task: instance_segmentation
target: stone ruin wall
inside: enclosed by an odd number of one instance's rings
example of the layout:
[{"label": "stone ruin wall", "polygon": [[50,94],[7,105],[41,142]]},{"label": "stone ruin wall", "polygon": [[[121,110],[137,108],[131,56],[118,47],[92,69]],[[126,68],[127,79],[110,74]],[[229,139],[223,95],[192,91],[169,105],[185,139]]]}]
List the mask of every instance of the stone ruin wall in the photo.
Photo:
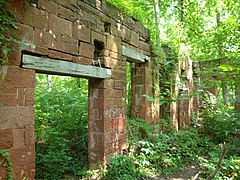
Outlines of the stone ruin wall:
[{"label": "stone ruin wall", "polygon": [[[33,1],[37,3],[30,4],[23,0],[13,0],[11,6],[16,15],[17,29],[13,29],[13,36],[21,42],[13,46],[14,50],[9,57],[9,62],[3,66],[1,72],[3,79],[0,83],[0,101],[2,105],[0,108],[0,147],[4,149],[10,153],[10,157],[13,164],[13,173],[14,179],[20,179],[27,177],[34,180],[35,168],[34,112],[35,76],[36,70],[22,68],[22,54],[29,54],[34,56],[45,57],[91,66],[93,66],[93,62],[96,46],[101,46],[101,67],[111,69],[111,77],[106,79],[89,78],[89,160],[90,168],[96,167],[104,161],[112,154],[121,153],[126,146],[126,140],[127,136],[126,127],[126,61],[134,60],[129,56],[122,56],[122,45],[143,56],[151,57],[151,48],[149,44],[149,31],[136,21],[130,17],[125,15],[111,5],[99,0],[87,0],[83,1],[67,0],[61,0],[55,1],[43,0]],[[151,75],[152,63],[149,59],[144,62],[138,62],[132,63],[132,106],[131,113],[133,117],[143,118],[151,122],[153,120],[151,103],[146,101],[144,94],[151,95],[152,90],[152,80]],[[0,177],[4,177],[6,173],[2,163],[0,166]]]}]

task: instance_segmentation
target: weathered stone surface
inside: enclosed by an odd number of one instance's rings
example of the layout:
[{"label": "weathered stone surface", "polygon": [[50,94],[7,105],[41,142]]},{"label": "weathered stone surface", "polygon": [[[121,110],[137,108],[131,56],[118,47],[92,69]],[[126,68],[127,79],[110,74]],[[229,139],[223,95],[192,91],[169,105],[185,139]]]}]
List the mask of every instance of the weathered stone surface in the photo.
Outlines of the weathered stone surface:
[{"label": "weathered stone surface", "polygon": [[20,128],[22,129],[13,129],[13,144],[14,148],[16,148],[23,147],[24,145],[24,130],[25,132],[24,128]]},{"label": "weathered stone surface", "polygon": [[31,6],[27,5],[27,8],[26,6],[25,6],[28,3],[24,3],[26,4],[24,5],[26,8],[26,11],[24,13],[24,18],[23,22],[27,25],[31,26],[35,28],[46,30],[50,29],[49,28],[49,15],[46,11],[40,10]]},{"label": "weathered stone surface", "polygon": [[48,57],[51,58],[55,59],[59,59],[67,61],[72,61],[73,60],[73,56],[69,54],[64,53],[54,50],[49,50],[48,53]]},{"label": "weathered stone surface", "polygon": [[33,165],[34,168],[35,158],[35,147],[33,146],[28,146],[24,147],[11,149],[9,151],[9,156],[13,164],[13,169],[17,169],[21,166],[28,165]]},{"label": "weathered stone surface", "polygon": [[130,29],[125,26],[123,26],[123,32],[122,33],[123,37],[123,41],[129,42],[131,38],[131,33]]},{"label": "weathered stone surface", "polygon": [[0,107],[0,115],[1,113],[0,122],[0,127],[3,128],[21,128],[25,126],[26,125],[30,125],[34,123],[34,112],[33,107]]},{"label": "weathered stone surface", "polygon": [[0,86],[0,104],[4,106],[16,106],[17,104],[17,89],[12,87],[6,86]]},{"label": "weathered stone surface", "polygon": [[[99,0],[84,1],[66,0],[51,1],[47,0],[38,0],[35,7],[30,5],[22,0],[19,1],[15,0],[11,5],[16,15],[16,22],[19,27],[16,31],[15,37],[21,41],[21,45],[13,44],[16,50],[10,55],[9,62],[3,69],[3,81],[0,81],[0,101],[4,106],[0,108],[0,127],[6,130],[0,130],[0,146],[9,149],[10,156],[13,160],[13,164],[14,168],[13,175],[15,179],[22,179],[26,176],[30,179],[34,179],[34,160],[35,156],[34,147],[34,111],[33,107],[34,101],[35,70],[25,69],[19,67],[26,67],[22,58],[27,54],[31,54],[31,57],[44,58],[53,58],[57,62],[53,73],[61,73],[66,75],[66,71],[56,72],[56,69],[63,69],[68,61],[73,61],[74,72],[78,72],[84,65],[88,65],[87,72],[89,80],[89,159],[90,167],[96,167],[106,160],[109,155],[121,153],[122,149],[126,148],[126,141],[127,135],[125,131],[126,127],[126,61],[130,58],[122,55],[122,45],[131,48],[136,52],[140,52],[150,57],[151,49],[147,42],[149,38],[149,31],[142,26],[130,17],[123,14],[114,7]],[[146,69],[152,68],[150,63],[136,63],[132,67],[132,99],[132,116],[142,118],[150,118],[151,108],[151,104],[147,103],[146,98],[142,95],[150,93],[149,84],[152,84],[151,72]],[[101,63],[101,68],[92,66],[92,61],[94,54],[98,53]],[[100,69],[106,72],[112,72],[112,74],[108,74],[101,79],[93,74],[99,73]],[[35,69],[40,72],[50,72],[49,69]],[[2,139],[2,131],[5,131],[7,135]],[[36,65],[35,59],[29,63]],[[4,172],[0,171],[0,178]],[[46,66],[46,62],[40,66]]]},{"label": "weathered stone surface", "polygon": [[73,58],[73,62],[85,65],[92,65],[92,59],[78,56],[76,57],[75,55]]},{"label": "weathered stone surface", "polygon": [[72,37],[73,27],[73,23],[71,21],[67,20],[64,19],[57,16],[53,14],[50,14],[50,25],[49,30],[50,30],[54,33],[52,34],[57,34],[66,35]]},{"label": "weathered stone surface", "polygon": [[91,31],[91,44],[94,44],[94,40],[96,40],[104,43],[104,46],[106,46],[106,41],[107,43],[106,38],[107,37],[103,34],[99,33],[95,31]]},{"label": "weathered stone surface", "polygon": [[90,43],[90,29],[83,25],[82,25],[75,23],[74,22],[73,33],[73,37],[81,41],[83,41],[89,43]]},{"label": "weathered stone surface", "polygon": [[84,42],[80,42],[79,50],[79,54],[84,57],[88,58],[93,59],[94,55],[94,46],[90,44]]},{"label": "weathered stone surface", "polygon": [[[12,148],[13,144],[13,130],[11,129],[0,129],[0,147],[4,149],[8,149]],[[1,123],[1,119],[0,121]]]},{"label": "weathered stone surface", "polygon": [[59,14],[57,15],[63,18],[66,19],[73,21],[77,19],[76,18],[77,12],[75,12],[70,9],[60,5],[58,7],[57,13]]},{"label": "weathered stone surface", "polygon": [[58,6],[57,4],[51,1],[47,0],[38,0],[38,7],[43,10],[50,12],[54,14],[57,14]]},{"label": "weathered stone surface", "polygon": [[121,42],[119,38],[117,38],[114,36],[108,35],[107,40],[107,44],[106,49],[113,51],[117,53],[121,53],[121,47],[120,43],[121,45],[120,41]]},{"label": "weathered stone surface", "polygon": [[3,78],[4,80],[0,82],[0,86],[2,85],[6,87],[6,86],[10,88],[16,88],[14,87],[21,88],[34,88],[35,82],[35,71],[33,70],[28,69],[24,69],[17,67],[11,66],[7,66],[5,70],[5,74]]},{"label": "weathered stone surface", "polygon": [[35,133],[34,125],[26,125],[25,128],[24,136],[22,137],[24,137],[24,141],[25,145],[30,146],[28,145],[33,145],[35,144],[34,131]]},{"label": "weathered stone surface", "polygon": [[139,34],[136,32],[132,30],[131,32],[130,43],[131,44],[135,46],[136,47],[140,46],[139,45]]}]

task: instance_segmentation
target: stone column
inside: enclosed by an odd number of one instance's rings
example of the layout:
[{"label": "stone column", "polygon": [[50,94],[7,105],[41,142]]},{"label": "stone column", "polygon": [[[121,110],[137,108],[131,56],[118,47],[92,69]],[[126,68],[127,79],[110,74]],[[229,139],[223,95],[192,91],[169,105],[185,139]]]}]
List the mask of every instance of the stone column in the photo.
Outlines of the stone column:
[{"label": "stone column", "polygon": [[[25,178],[34,179],[35,165],[35,151],[34,128],[34,111],[33,107],[34,101],[34,93],[35,75],[35,71],[31,70],[23,69],[16,66],[3,66],[2,73],[2,78],[3,78],[0,82],[0,104],[1,102],[0,111],[0,148],[4,149],[5,151],[9,152],[9,156],[13,165],[13,179],[23,179]],[[3,163],[1,163],[0,168],[0,177],[6,177],[6,171],[4,170]],[[0,162],[2,158],[0,155]]]}]

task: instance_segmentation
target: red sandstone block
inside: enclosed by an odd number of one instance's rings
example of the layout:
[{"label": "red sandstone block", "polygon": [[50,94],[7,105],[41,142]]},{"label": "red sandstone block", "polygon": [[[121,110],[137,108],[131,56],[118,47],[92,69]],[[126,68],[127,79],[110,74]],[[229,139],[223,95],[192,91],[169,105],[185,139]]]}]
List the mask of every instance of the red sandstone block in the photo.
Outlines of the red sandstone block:
[{"label": "red sandstone block", "polygon": [[126,99],[122,97],[120,98],[116,98],[115,100],[115,104],[117,107],[124,108],[126,105]]},{"label": "red sandstone block", "polygon": [[25,88],[17,88],[17,105],[20,106],[25,106]]},{"label": "red sandstone block", "polygon": [[20,66],[21,62],[21,54],[22,54],[20,49],[18,48],[20,47],[16,47],[17,49],[14,48],[10,54],[9,54],[8,58],[8,62],[7,64],[11,65]]},{"label": "red sandstone block", "polygon": [[35,144],[34,133],[34,125],[27,125],[26,127],[25,125],[25,130],[24,139],[25,145],[29,146],[30,145],[34,145]]},{"label": "red sandstone block", "polygon": [[77,2],[79,1],[71,1],[61,0],[56,1],[62,6],[63,6],[70,9],[74,7],[73,6],[77,7],[79,3]]},{"label": "red sandstone block", "polygon": [[112,71],[112,78],[116,80],[125,80],[126,78],[126,72],[125,71],[113,70]]},{"label": "red sandstone block", "polygon": [[80,42],[79,53],[81,56],[86,57],[92,59],[94,56],[94,46],[90,44],[88,44],[84,42]]},{"label": "red sandstone block", "polygon": [[[0,163],[0,178],[5,179],[7,179],[7,173],[6,169],[4,165],[4,163]],[[2,156],[0,156],[0,162],[4,162],[4,160]]]},{"label": "red sandstone block", "polygon": [[16,148],[10,149],[9,152],[9,156],[13,164],[13,169],[17,169],[21,167],[22,166],[29,165],[34,167],[35,159],[35,147],[33,146],[25,146],[27,147]]},{"label": "red sandstone block", "polygon": [[12,28],[9,30],[13,32],[11,33],[12,37],[18,40],[22,43],[33,43],[33,39],[34,35],[33,34],[34,32],[33,27],[18,23],[16,23],[17,29],[17,30]]},{"label": "red sandstone block", "polygon": [[106,42],[107,44],[106,38],[107,37],[103,34],[93,31],[91,31],[91,44],[94,44],[94,40],[96,40],[104,43],[104,50],[106,47]]},{"label": "red sandstone block", "polygon": [[104,104],[105,102],[104,107],[106,108],[110,108],[115,106],[115,98],[109,98],[105,97],[104,100]]},{"label": "red sandstone block", "polygon": [[73,56],[73,62],[80,64],[87,65],[92,65],[92,59],[83,57],[75,56]]},{"label": "red sandstone block", "polygon": [[120,38],[116,38],[115,36],[108,35],[107,40],[107,45],[106,47],[107,49],[115,52],[121,54],[121,49],[122,51],[121,46],[121,42]]},{"label": "red sandstone block", "polygon": [[145,51],[150,52],[151,52],[151,45],[148,43],[141,41],[139,41],[139,48],[140,48]]},{"label": "red sandstone block", "polygon": [[50,29],[53,33],[54,34],[59,34],[66,35],[72,37],[73,25],[73,23],[72,22],[59,17],[53,14],[50,14]]},{"label": "red sandstone block", "polygon": [[131,33],[130,29],[125,26],[123,26],[123,27],[122,35],[123,41],[128,42],[130,41],[131,37]]},{"label": "red sandstone block", "polygon": [[48,55],[48,48],[40,46],[36,46],[34,50],[34,53],[44,56]]},{"label": "red sandstone block", "polygon": [[122,57],[120,54],[112,51],[110,51],[110,57],[116,59],[121,59]]},{"label": "red sandstone block", "polygon": [[33,106],[34,104],[35,89],[33,88],[26,88],[25,91],[25,106]]},{"label": "red sandstone block", "polygon": [[[12,148],[13,144],[13,133],[12,129],[0,129],[0,147],[4,149],[8,149]],[[0,126],[1,124],[1,118],[0,120]]]},{"label": "red sandstone block", "polygon": [[89,130],[87,131],[92,132],[98,132],[103,133],[104,131],[104,127],[105,121],[103,120],[92,120],[90,121],[89,122]]},{"label": "red sandstone block", "polygon": [[13,129],[13,144],[14,148],[23,147],[24,145],[24,130],[23,128],[21,129]]},{"label": "red sandstone block", "polygon": [[103,102],[104,102],[102,98],[101,99],[97,98],[93,98],[95,99],[91,99],[89,102],[90,107],[95,109],[96,108],[102,108],[103,106]]},{"label": "red sandstone block", "polygon": [[9,66],[7,67],[6,68],[6,74],[4,77],[4,81],[3,79],[2,83],[4,86],[13,87],[17,87],[34,88],[35,84],[35,71],[30,69],[25,69],[17,67]]},{"label": "red sandstone block", "polygon": [[88,136],[89,139],[87,140],[89,140],[88,149],[90,152],[97,152],[101,154],[101,151],[103,151],[104,141],[104,133],[98,132],[93,132],[89,131]]},{"label": "red sandstone block", "polygon": [[73,37],[81,41],[83,41],[89,43],[90,43],[90,29],[83,25],[82,25],[75,23],[74,22],[73,31]]},{"label": "red sandstone block", "polygon": [[13,106],[17,106],[17,96],[12,94],[0,94],[0,106],[10,107]]},{"label": "red sandstone block", "polygon": [[21,128],[25,126],[25,125],[29,125],[34,124],[34,111],[33,107],[29,107],[0,107],[0,115],[1,113],[0,124],[1,128]]},{"label": "red sandstone block", "polygon": [[59,45],[60,39],[60,38],[59,34],[54,33],[52,30],[47,31],[38,29],[35,29],[34,38],[34,43],[38,46],[47,47],[53,49],[59,49],[60,47],[60,43]]},{"label": "red sandstone block", "polygon": [[61,50],[70,54],[78,55],[79,51],[78,44],[78,40],[75,39],[71,37],[67,36],[63,36],[61,40]]},{"label": "red sandstone block", "polygon": [[50,12],[54,14],[57,14],[58,5],[55,3],[51,1],[47,0],[38,0],[38,8],[39,8],[46,11]]},{"label": "red sandstone block", "polygon": [[114,87],[126,87],[126,81],[124,80],[115,80],[114,83]]},{"label": "red sandstone block", "polygon": [[29,5],[27,4],[29,3],[25,3],[26,10],[24,12],[24,24],[31,26],[35,28],[47,30],[49,29],[49,13],[45,11],[41,10],[40,10]]},{"label": "red sandstone block", "polygon": [[53,50],[49,50],[48,53],[48,57],[51,58],[55,59],[59,59],[67,61],[72,61],[73,57],[72,55],[68,54]]},{"label": "red sandstone block", "polygon": [[13,179],[16,180],[31,179],[29,180],[34,179],[35,179],[35,165],[31,163],[29,166],[29,164],[22,166],[16,167],[18,168],[13,169]]},{"label": "red sandstone block", "polygon": [[69,8],[65,8],[64,6],[59,5],[58,8],[57,12],[58,16],[63,17],[61,18],[67,19],[73,21],[75,21],[77,17],[76,13],[70,9]]},{"label": "red sandstone block", "polygon": [[17,93],[16,88],[11,87],[7,86],[5,86],[0,83],[0,105],[6,106],[10,107],[8,106],[16,106],[17,104]]},{"label": "red sandstone block", "polygon": [[97,20],[98,18],[92,13],[85,11],[81,11],[81,21],[85,24],[89,26],[93,26],[97,24]]}]

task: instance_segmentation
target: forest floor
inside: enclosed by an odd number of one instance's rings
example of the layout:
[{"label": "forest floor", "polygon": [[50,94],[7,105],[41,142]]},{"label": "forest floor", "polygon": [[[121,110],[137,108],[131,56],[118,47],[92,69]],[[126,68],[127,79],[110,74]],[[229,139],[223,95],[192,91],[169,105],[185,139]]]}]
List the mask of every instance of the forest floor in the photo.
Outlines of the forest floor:
[{"label": "forest floor", "polygon": [[151,178],[151,180],[194,180],[192,179],[196,180],[199,179],[199,178],[201,171],[200,167],[197,165],[193,163],[194,164],[189,165],[180,171],[176,172],[173,174],[166,176],[157,176],[157,175]]}]

